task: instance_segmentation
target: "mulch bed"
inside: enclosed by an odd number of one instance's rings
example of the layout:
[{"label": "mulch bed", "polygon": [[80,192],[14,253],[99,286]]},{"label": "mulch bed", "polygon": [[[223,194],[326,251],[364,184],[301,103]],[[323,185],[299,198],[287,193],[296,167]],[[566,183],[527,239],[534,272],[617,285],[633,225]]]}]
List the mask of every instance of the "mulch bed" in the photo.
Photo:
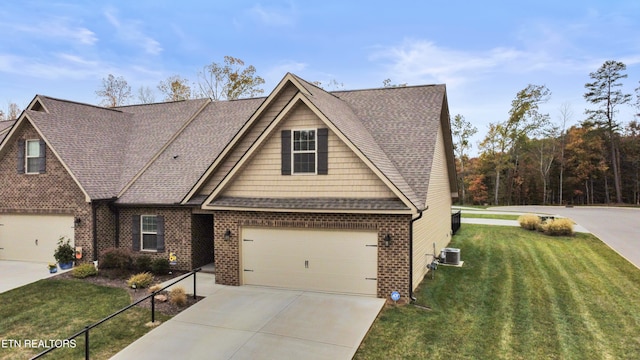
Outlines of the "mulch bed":
[{"label": "mulch bed", "polygon": [[[129,293],[132,303],[150,294],[147,289],[133,289],[127,286],[126,281],[129,277],[137,273],[134,271],[128,271],[124,272],[119,270],[109,269],[101,269],[96,276],[92,276],[82,279],[77,279],[73,277],[71,271],[65,272],[49,278],[54,280],[65,279],[74,279],[98,285],[124,289]],[[202,299],[204,297],[198,296],[194,299],[192,295],[187,295],[187,304],[181,307],[170,303],[169,301],[162,302],[155,300],[155,311],[168,315],[173,316],[179,313]],[[182,276],[188,272],[183,271],[173,271],[173,273],[168,275],[154,275],[154,284],[158,284]],[[136,306],[151,309],[151,299],[147,299]]]}]

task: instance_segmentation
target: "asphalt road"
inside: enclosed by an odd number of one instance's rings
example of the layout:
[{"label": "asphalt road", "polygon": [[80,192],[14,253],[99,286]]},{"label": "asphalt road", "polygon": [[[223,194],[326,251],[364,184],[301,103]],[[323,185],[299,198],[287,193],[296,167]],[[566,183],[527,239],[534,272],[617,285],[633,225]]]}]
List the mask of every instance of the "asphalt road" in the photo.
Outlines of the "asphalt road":
[{"label": "asphalt road", "polygon": [[580,207],[568,208],[560,206],[504,206],[502,207],[493,207],[489,210],[547,213],[550,214],[555,214],[570,218],[584,227],[600,239],[606,243],[617,252],[639,268],[640,268],[640,208],[594,207]]}]

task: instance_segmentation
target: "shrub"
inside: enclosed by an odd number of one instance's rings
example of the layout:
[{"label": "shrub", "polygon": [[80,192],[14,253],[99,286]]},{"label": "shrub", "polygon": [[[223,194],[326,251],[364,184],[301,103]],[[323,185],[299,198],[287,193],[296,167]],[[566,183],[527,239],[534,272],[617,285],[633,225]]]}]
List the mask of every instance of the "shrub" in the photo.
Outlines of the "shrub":
[{"label": "shrub", "polygon": [[541,223],[540,219],[537,215],[531,214],[522,214],[518,219],[518,221],[521,227],[526,229],[529,230],[536,230]]},{"label": "shrub", "polygon": [[180,287],[174,287],[169,293],[169,301],[170,303],[181,307],[186,305],[187,303],[187,297],[184,288]]},{"label": "shrub", "polygon": [[146,255],[142,255],[135,258],[135,267],[137,271],[147,272],[152,271],[152,258]]},{"label": "shrub", "polygon": [[102,269],[115,269],[126,270],[131,268],[132,262],[132,255],[130,250],[122,248],[108,248],[101,253],[99,260],[99,267]]},{"label": "shrub", "polygon": [[156,284],[150,287],[149,286],[148,292],[151,293],[158,291],[162,288],[162,285],[160,284]]},{"label": "shrub", "polygon": [[53,256],[59,264],[69,263],[74,261],[75,257],[75,251],[70,244],[70,239],[67,237],[65,242],[65,237],[60,237],[57,244],[58,244]]},{"label": "shrub", "polygon": [[545,234],[553,236],[569,236],[573,235],[573,223],[571,219],[566,218],[562,218],[551,221],[546,225],[546,229]]},{"label": "shrub", "polygon": [[80,279],[88,277],[97,275],[98,272],[94,265],[89,263],[85,263],[75,267],[72,271],[72,276],[76,278],[80,278]]},{"label": "shrub", "polygon": [[170,266],[169,265],[169,260],[165,258],[159,258],[152,261],[151,268],[152,272],[157,275],[164,275],[168,274]]},{"label": "shrub", "polygon": [[144,273],[139,273],[131,276],[127,281],[128,286],[133,288],[133,284],[137,288],[146,288],[150,286],[154,279],[153,275],[151,273],[147,272],[142,272]]}]

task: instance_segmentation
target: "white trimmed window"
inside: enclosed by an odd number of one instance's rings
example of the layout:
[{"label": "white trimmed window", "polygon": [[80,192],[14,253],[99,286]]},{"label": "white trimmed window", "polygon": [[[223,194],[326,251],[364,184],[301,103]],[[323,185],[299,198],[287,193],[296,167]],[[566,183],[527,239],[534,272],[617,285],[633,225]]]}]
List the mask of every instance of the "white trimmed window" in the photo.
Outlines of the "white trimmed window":
[{"label": "white trimmed window", "polygon": [[292,164],[293,174],[315,174],[316,172],[317,153],[316,149],[317,137],[317,133],[316,129],[310,129],[306,130],[292,130],[292,155]]},{"label": "white trimmed window", "polygon": [[40,140],[26,140],[25,153],[25,169],[27,174],[32,174],[40,172]]},{"label": "white trimmed window", "polygon": [[141,250],[152,251],[156,251],[158,248],[158,231],[157,216],[153,215],[141,215],[140,220],[141,232],[140,230],[141,238]]}]

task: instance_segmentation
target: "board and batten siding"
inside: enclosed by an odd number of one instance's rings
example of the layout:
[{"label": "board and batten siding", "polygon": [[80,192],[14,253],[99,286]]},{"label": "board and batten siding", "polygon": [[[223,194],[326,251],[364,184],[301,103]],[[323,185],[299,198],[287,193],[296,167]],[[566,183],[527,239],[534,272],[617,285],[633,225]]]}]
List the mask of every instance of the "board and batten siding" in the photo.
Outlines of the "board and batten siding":
[{"label": "board and batten siding", "polygon": [[424,211],[421,219],[414,222],[413,227],[413,290],[418,286],[427,272],[427,265],[432,261],[433,257],[425,254],[433,254],[433,243],[436,242],[436,254],[438,255],[441,249],[447,246],[451,239],[451,207],[452,203],[450,186],[448,178],[442,127],[438,132],[430,176],[427,198],[428,210]]},{"label": "board and batten siding", "polygon": [[222,196],[239,197],[336,197],[359,198],[395,198],[396,196],[381,179],[334,133],[330,130],[328,136],[328,175],[303,174],[281,175],[281,131],[291,129],[314,129],[327,127],[313,111],[304,104],[298,103],[287,115],[264,143],[261,148],[254,152],[253,156],[244,166],[223,192]]},{"label": "board and batten siding", "polygon": [[289,83],[283,88],[278,96],[267,108],[260,116],[249,131],[245,135],[223,161],[198,193],[200,195],[209,195],[218,185],[249,148],[266,128],[277,116],[284,108],[290,100],[294,97],[298,90],[293,84]]}]

